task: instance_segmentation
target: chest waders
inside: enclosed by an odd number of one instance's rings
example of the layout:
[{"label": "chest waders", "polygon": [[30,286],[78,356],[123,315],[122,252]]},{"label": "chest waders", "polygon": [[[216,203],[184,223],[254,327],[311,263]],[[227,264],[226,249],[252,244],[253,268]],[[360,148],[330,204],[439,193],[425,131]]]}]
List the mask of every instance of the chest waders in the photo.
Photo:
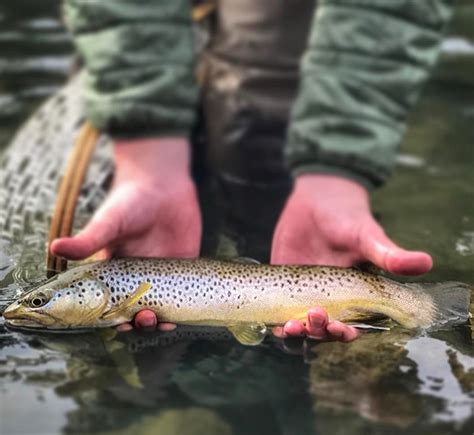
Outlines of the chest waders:
[{"label": "chest waders", "polygon": [[306,47],[316,2],[305,0],[296,0],[281,2],[270,0],[219,0],[209,44],[202,56],[202,66],[204,70],[203,104],[207,141],[206,149],[207,159],[213,172],[222,178],[249,184],[289,184],[289,175],[284,162],[283,153],[290,110],[298,89],[300,60]]}]

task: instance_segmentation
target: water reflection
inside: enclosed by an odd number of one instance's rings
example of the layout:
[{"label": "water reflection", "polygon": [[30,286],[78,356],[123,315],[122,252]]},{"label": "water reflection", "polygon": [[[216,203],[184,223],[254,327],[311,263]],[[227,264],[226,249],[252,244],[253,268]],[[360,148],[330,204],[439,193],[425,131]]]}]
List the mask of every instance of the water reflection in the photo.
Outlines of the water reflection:
[{"label": "water reflection", "polygon": [[[364,433],[371,426],[369,422],[375,422],[391,428],[390,432],[409,433],[416,433],[422,426],[425,433],[442,433],[448,426],[469,428],[473,421],[474,397],[471,389],[474,373],[471,369],[474,362],[474,352],[470,348],[468,354],[462,354],[454,345],[433,337],[413,337],[408,331],[394,330],[389,333],[363,337],[359,340],[347,346],[340,344],[323,344],[316,347],[317,357],[312,364],[310,371],[311,377],[311,391],[314,397],[316,414],[325,420],[329,410],[338,410],[339,420],[341,412],[348,416],[363,416],[367,422],[363,423],[357,418],[359,430],[353,433]],[[337,418],[328,418],[329,424],[338,427]],[[457,331],[466,340],[467,330]]]},{"label": "water reflection", "polygon": [[[63,414],[57,412],[58,406],[67,417],[62,429],[64,433],[90,433],[123,430],[117,433],[145,433],[153,428],[161,433],[174,433],[184,420],[199,426],[209,424],[209,433],[213,433],[214,427],[234,433],[312,433],[318,429],[325,433],[343,433],[349,423],[353,433],[364,433],[376,423],[378,428],[386,428],[391,433],[419,433],[421,426],[426,433],[445,433],[448,428],[463,430],[473,423],[474,354],[472,349],[432,337],[413,337],[412,333],[401,330],[380,334],[368,334],[351,344],[293,341],[290,345],[293,355],[283,352],[279,344],[270,342],[258,348],[246,348],[235,343],[225,330],[183,328],[171,333],[159,335],[142,333],[119,334],[99,333],[74,335],[1,333],[3,354],[0,363],[0,374],[3,386],[8,385],[9,397],[21,398],[24,391],[35,389],[40,396],[34,409],[42,410],[41,399],[49,405],[44,409],[51,427],[61,422]],[[458,330],[456,339],[465,344],[465,330]],[[4,429],[16,427],[9,418]],[[293,354],[297,348],[305,358]],[[38,425],[31,421],[31,430]]]}]

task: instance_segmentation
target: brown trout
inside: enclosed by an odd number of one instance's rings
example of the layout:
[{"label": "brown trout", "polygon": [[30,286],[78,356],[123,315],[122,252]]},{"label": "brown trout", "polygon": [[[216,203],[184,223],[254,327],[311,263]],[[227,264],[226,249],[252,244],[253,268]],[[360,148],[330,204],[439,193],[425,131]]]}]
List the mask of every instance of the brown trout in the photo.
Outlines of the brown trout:
[{"label": "brown trout", "polygon": [[145,308],[153,310],[161,321],[193,325],[226,326],[243,344],[258,344],[263,340],[267,326],[280,325],[291,319],[305,319],[309,307],[320,306],[327,310],[330,318],[347,322],[368,320],[376,315],[390,318],[407,328],[432,328],[449,323],[465,322],[469,316],[470,289],[466,284],[450,282],[441,284],[403,284],[378,275],[374,275],[354,269],[317,266],[276,266],[238,261],[158,259],[118,259],[109,261],[90,263],[73,268],[25,294],[7,308],[3,314],[8,324],[15,327],[39,328],[60,330],[69,329],[111,327],[131,320],[138,311]]}]

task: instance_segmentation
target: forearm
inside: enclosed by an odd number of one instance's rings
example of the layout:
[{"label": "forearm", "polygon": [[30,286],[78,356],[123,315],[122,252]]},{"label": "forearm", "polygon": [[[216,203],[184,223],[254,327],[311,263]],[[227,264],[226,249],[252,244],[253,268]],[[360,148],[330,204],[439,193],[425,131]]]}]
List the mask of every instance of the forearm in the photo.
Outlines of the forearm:
[{"label": "forearm", "polygon": [[191,4],[189,0],[179,0],[168,2],[125,0],[65,0],[65,14],[68,25],[75,37],[76,44],[85,64],[84,76],[86,113],[95,126],[117,137],[188,136],[195,117],[195,107],[198,91],[194,77],[191,17]]},{"label": "forearm", "polygon": [[434,0],[430,1],[400,0],[387,2],[380,0],[321,0],[316,14],[307,52],[302,63],[300,91],[291,115],[286,154],[294,175],[305,173],[329,173],[351,178],[370,188],[381,184],[391,172],[396,152],[404,132],[407,117],[419,94],[420,90],[437,58],[439,43],[451,14],[453,0]]}]

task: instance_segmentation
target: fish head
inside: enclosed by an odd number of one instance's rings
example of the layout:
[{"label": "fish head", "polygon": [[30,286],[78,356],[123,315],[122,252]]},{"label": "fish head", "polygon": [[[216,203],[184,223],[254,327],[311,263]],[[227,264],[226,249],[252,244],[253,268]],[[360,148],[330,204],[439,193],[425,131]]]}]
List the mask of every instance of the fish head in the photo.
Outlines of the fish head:
[{"label": "fish head", "polygon": [[97,326],[102,315],[108,308],[109,300],[109,293],[107,288],[101,280],[89,273],[72,269],[69,271],[56,277],[42,285],[27,292],[6,308],[3,315],[8,325],[19,328],[52,329],[62,330],[66,329],[89,328]]}]

